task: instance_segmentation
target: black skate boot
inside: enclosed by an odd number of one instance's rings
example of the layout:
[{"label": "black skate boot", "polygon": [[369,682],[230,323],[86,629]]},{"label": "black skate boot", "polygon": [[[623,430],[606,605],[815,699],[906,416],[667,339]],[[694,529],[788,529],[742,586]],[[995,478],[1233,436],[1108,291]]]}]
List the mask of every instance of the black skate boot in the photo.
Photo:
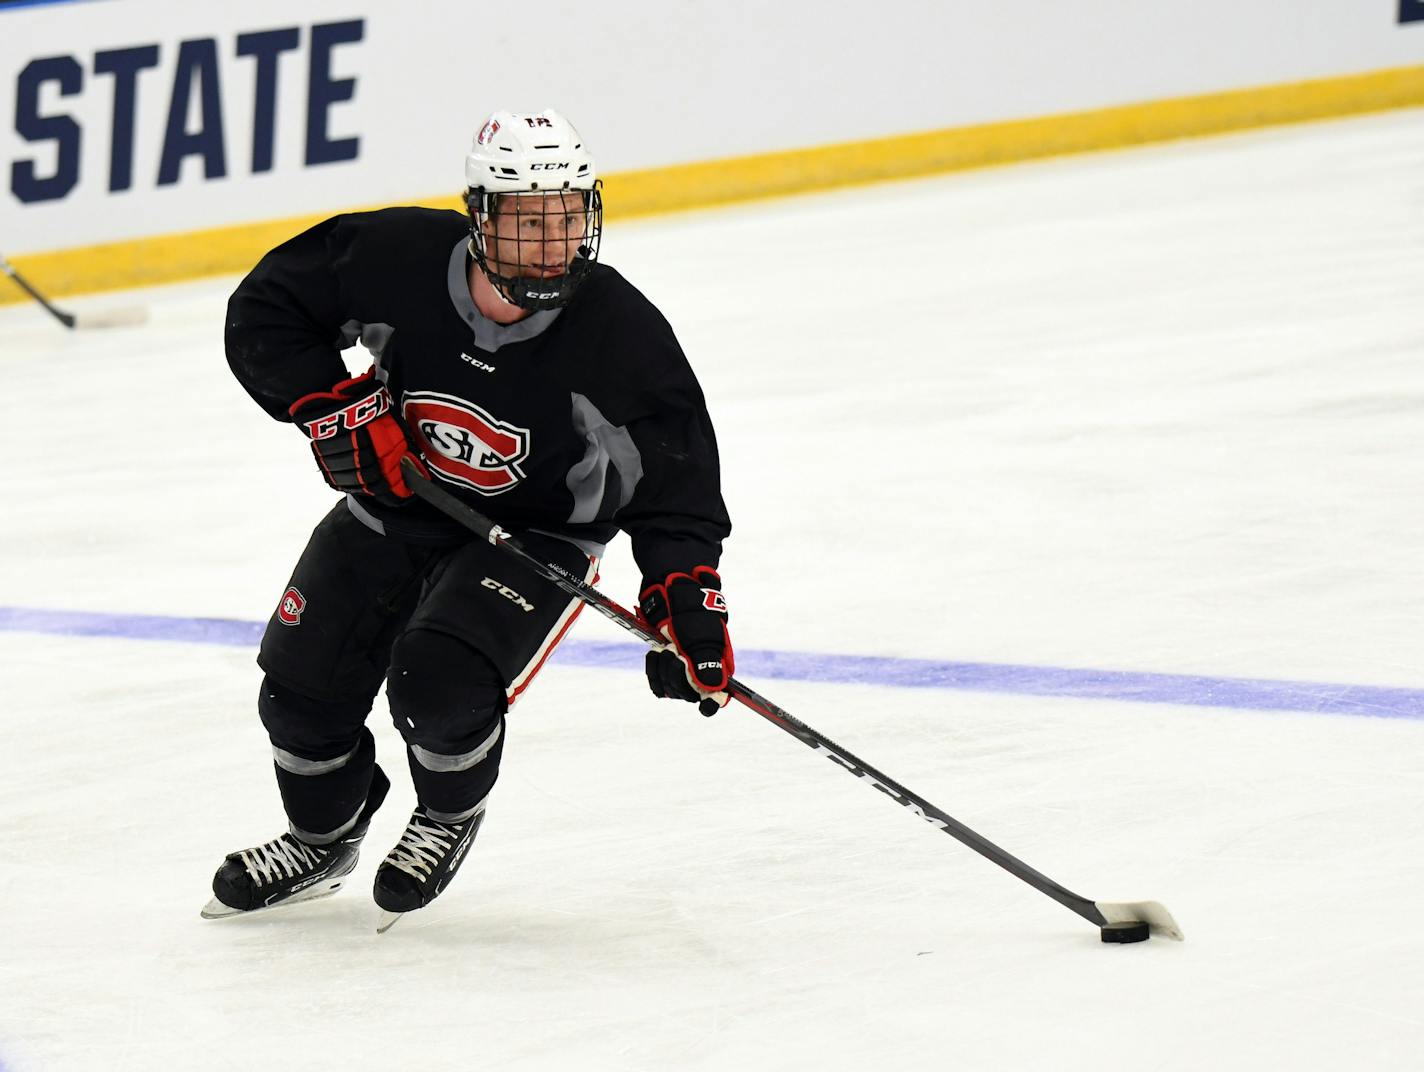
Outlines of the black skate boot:
[{"label": "black skate boot", "polygon": [[483,807],[458,824],[433,819],[423,807],[417,807],[399,841],[377,870],[373,891],[375,902],[382,911],[376,932],[383,933],[396,923],[402,914],[422,908],[435,899],[449,883],[466,854],[484,819],[485,811]]},{"label": "black skate boot", "polygon": [[357,863],[360,845],[368,829],[371,818],[386,796],[390,783],[379,766],[375,766],[365,805],[349,833],[329,845],[311,845],[287,833],[262,845],[228,855],[213,879],[214,898],[201,911],[202,918],[215,919],[325,897],[337,892]]}]

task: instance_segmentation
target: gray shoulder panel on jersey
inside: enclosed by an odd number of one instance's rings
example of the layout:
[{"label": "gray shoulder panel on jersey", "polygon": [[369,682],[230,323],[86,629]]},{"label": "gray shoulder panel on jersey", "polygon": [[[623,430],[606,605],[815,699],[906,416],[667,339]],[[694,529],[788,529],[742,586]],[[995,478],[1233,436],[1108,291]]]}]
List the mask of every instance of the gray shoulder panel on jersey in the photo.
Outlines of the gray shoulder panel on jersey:
[{"label": "gray shoulder panel on jersey", "polygon": [[540,335],[552,324],[562,310],[555,309],[536,312],[515,323],[507,325],[496,324],[480,313],[471,296],[467,271],[468,239],[462,238],[452,250],[447,273],[449,296],[457,312],[472,330],[476,347],[486,352],[494,353],[505,345],[523,341]]},{"label": "gray shoulder panel on jersey", "polygon": [[631,501],[637,484],[643,476],[641,456],[626,427],[612,425],[587,397],[571,392],[573,427],[586,443],[585,455],[569,471],[566,482],[574,498],[574,508],[568,520],[573,524],[611,519],[616,511]]},{"label": "gray shoulder panel on jersey", "polygon": [[341,326],[340,335],[343,349],[353,346],[358,340],[370,352],[378,365],[383,352],[394,333],[394,328],[390,325],[383,323],[364,324],[352,318]]}]

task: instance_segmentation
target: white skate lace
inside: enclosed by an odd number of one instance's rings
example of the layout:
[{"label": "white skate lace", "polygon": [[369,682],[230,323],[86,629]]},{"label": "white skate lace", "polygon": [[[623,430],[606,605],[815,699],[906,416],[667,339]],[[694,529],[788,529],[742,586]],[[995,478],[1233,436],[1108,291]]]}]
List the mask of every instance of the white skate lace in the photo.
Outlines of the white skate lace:
[{"label": "white skate lace", "polygon": [[428,879],[432,871],[449,851],[461,831],[460,827],[447,826],[419,816],[413,816],[397,845],[391,851],[386,858],[387,863],[403,871],[422,882]]},{"label": "white skate lace", "polygon": [[300,874],[304,869],[314,867],[323,861],[327,853],[299,841],[289,835],[284,835],[259,847],[243,851],[240,856],[249,874],[256,882],[269,883],[281,877],[292,878]]}]

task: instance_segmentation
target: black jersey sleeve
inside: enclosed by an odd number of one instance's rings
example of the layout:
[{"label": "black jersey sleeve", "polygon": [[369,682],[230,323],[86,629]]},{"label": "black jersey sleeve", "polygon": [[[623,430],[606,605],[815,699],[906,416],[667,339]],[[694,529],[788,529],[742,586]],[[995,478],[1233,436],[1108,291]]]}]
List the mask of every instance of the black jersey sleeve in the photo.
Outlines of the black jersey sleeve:
[{"label": "black jersey sleeve", "polygon": [[626,426],[641,459],[642,475],[629,502],[617,513],[616,522],[630,536],[633,555],[646,583],[661,582],[670,572],[687,571],[698,565],[717,567],[731,524],[721,491],[720,462],[715,433],[700,386],[667,320],[635,289],[628,287],[616,304],[612,345],[618,353],[640,355],[635,367],[627,369],[631,405]]},{"label": "black jersey sleeve", "polygon": [[343,217],[330,218],[271,250],[241,282],[229,300],[224,334],[227,359],[235,376],[250,395],[275,419],[288,420],[288,406],[305,395],[328,389],[348,376],[339,351],[351,341],[342,338],[343,313],[340,283],[334,265]]},{"label": "black jersey sleeve", "polygon": [[646,583],[661,582],[670,572],[687,571],[698,565],[718,567],[723,541],[730,533],[730,521],[720,490],[719,461],[713,427],[704,408],[673,409],[632,423],[628,429],[640,451],[644,472],[631,501],[618,515],[619,526],[630,535],[633,554]]}]

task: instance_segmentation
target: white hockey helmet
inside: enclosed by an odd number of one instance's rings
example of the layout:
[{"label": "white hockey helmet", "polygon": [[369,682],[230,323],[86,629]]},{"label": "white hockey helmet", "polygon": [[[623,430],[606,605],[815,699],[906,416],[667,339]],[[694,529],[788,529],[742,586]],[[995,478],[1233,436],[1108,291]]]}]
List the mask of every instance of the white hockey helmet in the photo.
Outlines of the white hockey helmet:
[{"label": "white hockey helmet", "polygon": [[469,189],[482,188],[492,194],[574,189],[593,190],[596,179],[595,163],[575,128],[555,110],[546,110],[536,114],[518,114],[506,111],[494,112],[481,127],[465,160],[465,184]]},{"label": "white hockey helmet", "polygon": [[[533,114],[496,111],[483,122],[465,159],[466,203],[471,225],[471,251],[484,272],[507,299],[524,308],[535,310],[563,306],[596,260],[602,227],[601,187],[593,159],[573,125],[553,109]],[[505,196],[532,195],[547,204],[549,194],[580,192],[585,219],[578,254],[563,275],[551,278],[529,278],[497,272],[488,255],[484,225]]]}]

